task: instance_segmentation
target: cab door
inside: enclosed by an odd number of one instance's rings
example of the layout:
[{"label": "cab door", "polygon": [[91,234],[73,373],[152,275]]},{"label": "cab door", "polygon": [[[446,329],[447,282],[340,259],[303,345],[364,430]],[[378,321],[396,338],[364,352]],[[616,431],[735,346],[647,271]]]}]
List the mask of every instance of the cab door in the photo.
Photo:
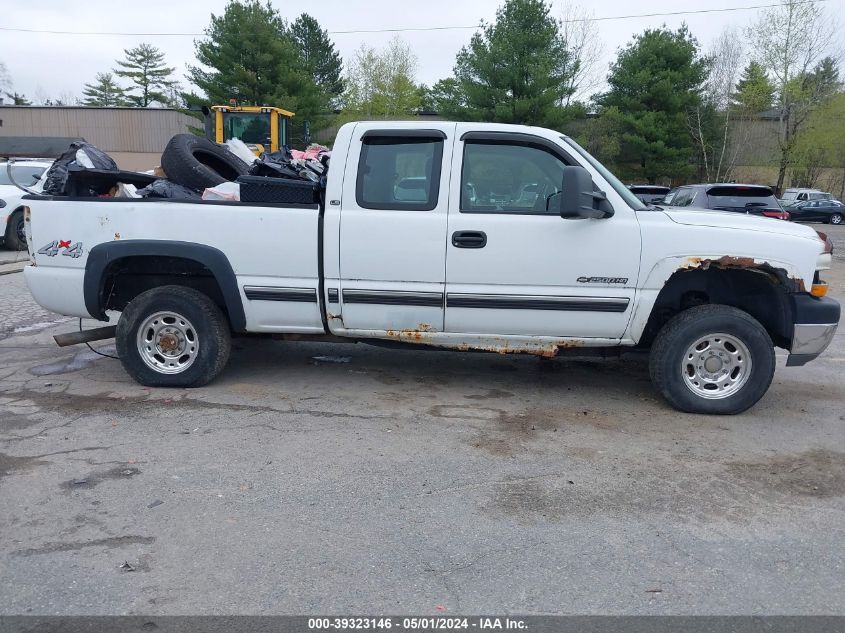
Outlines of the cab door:
[{"label": "cab door", "polygon": [[471,124],[457,125],[447,243],[445,331],[453,333],[530,336],[621,338],[633,310],[641,247],[640,232],[635,212],[606,183],[592,166],[588,169],[601,189],[605,189],[616,213],[607,219],[564,219],[546,203],[561,189],[563,166],[581,163],[573,158],[574,148],[567,149],[554,139],[524,134],[473,131]]},{"label": "cab door", "polygon": [[[328,202],[341,204],[339,240],[339,291],[337,298],[342,318],[342,327],[333,326],[337,331],[378,333],[405,330],[438,332],[443,330],[445,286],[445,269],[447,218],[454,123],[433,123],[426,129],[403,127],[401,123],[359,123],[353,131],[344,178],[341,201]],[[332,291],[329,287],[329,302],[331,307]]]}]

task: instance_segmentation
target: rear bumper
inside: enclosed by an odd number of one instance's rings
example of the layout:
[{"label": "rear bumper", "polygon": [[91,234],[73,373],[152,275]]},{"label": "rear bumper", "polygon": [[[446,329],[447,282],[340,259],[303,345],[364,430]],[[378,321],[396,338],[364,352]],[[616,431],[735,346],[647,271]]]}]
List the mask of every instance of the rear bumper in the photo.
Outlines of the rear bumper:
[{"label": "rear bumper", "polygon": [[827,298],[816,298],[806,294],[794,294],[792,298],[795,322],[789,356],[787,360],[787,366],[799,366],[803,365],[819,356],[829,345],[833,338],[837,329],[840,316],[840,305],[837,301]]}]

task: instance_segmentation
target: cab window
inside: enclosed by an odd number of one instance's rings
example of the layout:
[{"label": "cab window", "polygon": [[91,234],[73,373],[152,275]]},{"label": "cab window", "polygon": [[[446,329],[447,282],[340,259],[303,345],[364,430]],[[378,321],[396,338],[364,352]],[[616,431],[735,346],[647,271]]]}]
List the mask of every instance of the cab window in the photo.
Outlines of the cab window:
[{"label": "cab window", "polygon": [[437,206],[443,148],[442,139],[387,137],[374,137],[364,138],[360,157],[355,199],[361,208],[391,210],[432,210]]},{"label": "cab window", "polygon": [[550,197],[561,191],[564,162],[549,151],[535,146],[497,143],[467,142],[464,146],[460,211],[466,213],[543,214],[555,215],[559,212],[548,203]]}]

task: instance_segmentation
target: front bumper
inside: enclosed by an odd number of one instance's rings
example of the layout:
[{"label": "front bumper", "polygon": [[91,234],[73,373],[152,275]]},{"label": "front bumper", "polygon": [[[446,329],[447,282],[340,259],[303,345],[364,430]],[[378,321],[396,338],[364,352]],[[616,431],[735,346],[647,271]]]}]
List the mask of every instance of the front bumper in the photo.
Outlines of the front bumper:
[{"label": "front bumper", "polygon": [[791,367],[803,365],[819,356],[830,344],[836,332],[840,316],[840,304],[835,300],[828,298],[817,298],[807,294],[796,294],[792,296],[794,320],[793,333],[789,356],[786,365]]}]

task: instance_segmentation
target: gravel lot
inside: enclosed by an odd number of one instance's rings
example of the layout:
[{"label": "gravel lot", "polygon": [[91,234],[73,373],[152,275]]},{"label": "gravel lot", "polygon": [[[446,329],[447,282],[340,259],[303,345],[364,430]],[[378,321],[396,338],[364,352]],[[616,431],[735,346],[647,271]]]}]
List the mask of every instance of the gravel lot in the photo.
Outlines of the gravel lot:
[{"label": "gravel lot", "polygon": [[[845,449],[845,335],[841,330],[824,357],[803,368],[785,368],[783,352],[769,395],[747,414],[730,418],[678,414],[657,398],[648,381],[646,359],[544,361],[528,357],[387,350],[366,346],[237,340],[229,368],[216,383],[197,390],[145,389],[130,381],[116,360],[99,357],[85,348],[58,349],[50,337],[76,328],[76,322],[45,313],[30,300],[21,273],[0,278],[0,614],[221,614],[384,613],[845,614]],[[837,243],[835,270],[828,274],[833,296],[845,300],[845,227],[825,227]]]}]

